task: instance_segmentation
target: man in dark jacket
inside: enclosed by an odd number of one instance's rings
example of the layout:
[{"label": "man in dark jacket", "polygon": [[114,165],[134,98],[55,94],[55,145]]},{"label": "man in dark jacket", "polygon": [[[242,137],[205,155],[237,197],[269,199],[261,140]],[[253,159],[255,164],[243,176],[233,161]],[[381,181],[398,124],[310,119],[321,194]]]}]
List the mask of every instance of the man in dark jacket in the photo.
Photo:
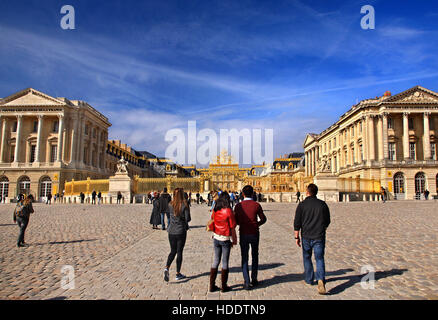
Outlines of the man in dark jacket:
[{"label": "man in dark jacket", "polygon": [[319,188],[314,184],[309,184],[306,192],[307,198],[297,206],[294,222],[295,237],[296,243],[301,248],[300,233],[301,230],[303,258],[305,279],[306,284],[313,284],[315,277],[311,256],[313,251],[315,256],[316,264],[316,279],[318,283],[318,291],[321,295],[326,293],[325,284],[325,266],[324,255],[326,230],[330,223],[330,214],[329,209],[326,203],[316,197]]},{"label": "man in dark jacket", "polygon": [[167,188],[164,188],[159,198],[160,205],[160,209],[161,219],[162,230],[166,230],[165,229],[164,215],[166,214],[167,218],[167,223],[169,226],[170,218],[169,212],[170,214],[169,204],[171,200],[171,198],[170,194],[167,193]]},{"label": "man in dark jacket", "polygon": [[[245,197],[242,202],[238,203],[234,208],[236,221],[239,226],[240,241],[241,253],[242,269],[244,280],[244,290],[250,290],[252,286],[257,286],[258,282],[257,278],[258,274],[259,248],[259,240],[260,238],[259,227],[267,221],[266,217],[260,204],[252,199],[254,195],[253,186],[248,185],[243,188],[243,193]],[[249,277],[249,268],[248,264],[249,256],[249,248],[251,247],[252,262],[251,273],[251,284]]]}]

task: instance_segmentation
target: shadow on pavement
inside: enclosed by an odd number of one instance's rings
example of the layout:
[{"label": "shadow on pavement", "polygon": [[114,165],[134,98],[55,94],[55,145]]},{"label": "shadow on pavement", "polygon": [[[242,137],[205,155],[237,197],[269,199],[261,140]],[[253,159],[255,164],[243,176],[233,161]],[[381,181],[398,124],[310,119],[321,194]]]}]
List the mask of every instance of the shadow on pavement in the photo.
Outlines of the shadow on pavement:
[{"label": "shadow on pavement", "polygon": [[13,223],[11,224],[0,224],[0,227],[5,226],[13,226],[17,225]]},{"label": "shadow on pavement", "polygon": [[[269,264],[263,264],[259,265],[259,271],[262,270],[266,270],[276,268],[281,266],[285,264],[283,263],[273,263]],[[188,276],[183,280],[178,281],[178,283],[182,283],[187,282],[194,279],[205,276],[209,276],[211,272],[205,272],[200,274],[192,276]],[[240,268],[242,267],[231,267],[229,272],[232,273],[240,273],[242,269]],[[220,280],[220,269],[218,272],[218,277]]]},{"label": "shadow on pavement", "polygon": [[[356,275],[340,277],[327,279],[327,282],[347,280],[347,281],[329,290],[327,294],[332,295],[338,294],[351,287],[357,283],[360,283],[365,274],[359,274],[361,275]],[[375,281],[396,275],[401,275],[409,269],[392,269],[387,271],[379,271],[375,272],[374,277]]]},{"label": "shadow on pavement", "polygon": [[67,244],[74,243],[89,242],[99,240],[97,239],[83,239],[81,240],[62,241],[56,241],[45,243],[38,243],[32,244],[38,246],[50,244]]}]

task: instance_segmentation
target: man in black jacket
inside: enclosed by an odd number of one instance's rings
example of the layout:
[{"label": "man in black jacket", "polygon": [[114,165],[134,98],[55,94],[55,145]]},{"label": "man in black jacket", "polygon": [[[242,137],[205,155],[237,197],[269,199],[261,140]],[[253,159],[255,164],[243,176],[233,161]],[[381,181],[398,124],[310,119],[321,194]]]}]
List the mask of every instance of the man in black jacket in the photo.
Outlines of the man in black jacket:
[{"label": "man in black jacket", "polygon": [[167,218],[168,226],[169,224],[170,219],[169,212],[170,214],[169,204],[171,200],[171,198],[170,194],[167,193],[167,188],[164,188],[159,198],[160,212],[161,216],[161,220],[162,230],[166,230],[165,229],[164,215],[166,214]]},{"label": "man in black jacket", "polygon": [[305,282],[308,284],[313,284],[315,275],[311,258],[313,250],[315,255],[316,265],[316,279],[318,283],[318,291],[321,295],[326,293],[325,284],[325,266],[324,257],[326,230],[330,223],[330,214],[329,209],[326,203],[316,197],[319,188],[314,184],[309,184],[306,192],[307,198],[297,206],[294,222],[295,237],[296,243],[301,248],[301,243],[299,234],[301,230]]}]

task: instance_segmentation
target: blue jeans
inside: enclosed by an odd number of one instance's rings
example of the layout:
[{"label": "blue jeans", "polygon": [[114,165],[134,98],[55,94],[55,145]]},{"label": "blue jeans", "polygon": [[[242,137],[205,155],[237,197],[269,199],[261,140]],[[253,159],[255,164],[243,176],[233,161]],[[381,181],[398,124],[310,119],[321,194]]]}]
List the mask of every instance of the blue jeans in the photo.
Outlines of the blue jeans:
[{"label": "blue jeans", "polygon": [[162,230],[166,229],[165,228],[165,224],[164,217],[166,214],[167,218],[167,226],[169,226],[170,220],[170,214],[168,213],[163,213],[165,212],[161,213],[161,220]]},{"label": "blue jeans", "polygon": [[315,279],[314,270],[312,262],[312,250],[315,254],[316,266],[316,280],[323,280],[325,284],[325,265],[324,258],[325,244],[325,240],[313,240],[302,238],[303,261],[304,265],[305,283],[312,284]]},{"label": "blue jeans", "polygon": [[242,262],[242,270],[245,283],[250,284],[249,271],[249,267],[248,263],[249,257],[249,247],[251,246],[252,263],[251,272],[251,277],[252,281],[257,281],[258,270],[258,266],[259,258],[258,260],[259,250],[259,233],[254,235],[240,235],[240,242]]},{"label": "blue jeans", "polygon": [[232,244],[230,240],[226,241],[220,241],[216,239],[215,238],[213,242],[214,250],[214,259],[211,267],[215,269],[218,268],[220,262],[222,257],[222,270],[226,270],[229,269],[229,260],[231,249],[231,244]]},{"label": "blue jeans", "polygon": [[19,236],[17,241],[17,245],[24,243],[24,240],[25,232],[29,222],[29,218],[27,218],[17,217],[16,220],[20,230]]}]

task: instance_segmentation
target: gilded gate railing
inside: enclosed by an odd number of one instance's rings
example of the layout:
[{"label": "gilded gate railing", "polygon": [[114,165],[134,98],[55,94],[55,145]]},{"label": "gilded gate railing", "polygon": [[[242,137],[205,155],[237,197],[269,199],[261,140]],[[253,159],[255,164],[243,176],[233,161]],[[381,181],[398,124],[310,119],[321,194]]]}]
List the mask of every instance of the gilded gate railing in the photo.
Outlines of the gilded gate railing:
[{"label": "gilded gate railing", "polygon": [[133,190],[134,194],[144,194],[148,193],[152,191],[161,191],[166,187],[168,190],[170,192],[176,188],[182,188],[186,191],[197,192],[203,192],[203,180],[197,177],[195,178],[166,177],[167,178],[140,178],[136,175],[133,180]]},{"label": "gilded gate railing", "polygon": [[73,195],[78,195],[82,192],[87,195],[92,193],[94,191],[103,193],[107,193],[109,189],[109,179],[102,179],[92,180],[88,177],[87,180],[83,180],[77,181],[73,180],[69,182],[65,182],[65,186],[64,187],[66,196]]},{"label": "gilded gate railing", "polygon": [[375,193],[379,193],[381,189],[381,184],[380,180],[375,179],[353,178],[338,178],[338,188],[340,192],[354,192]]}]

